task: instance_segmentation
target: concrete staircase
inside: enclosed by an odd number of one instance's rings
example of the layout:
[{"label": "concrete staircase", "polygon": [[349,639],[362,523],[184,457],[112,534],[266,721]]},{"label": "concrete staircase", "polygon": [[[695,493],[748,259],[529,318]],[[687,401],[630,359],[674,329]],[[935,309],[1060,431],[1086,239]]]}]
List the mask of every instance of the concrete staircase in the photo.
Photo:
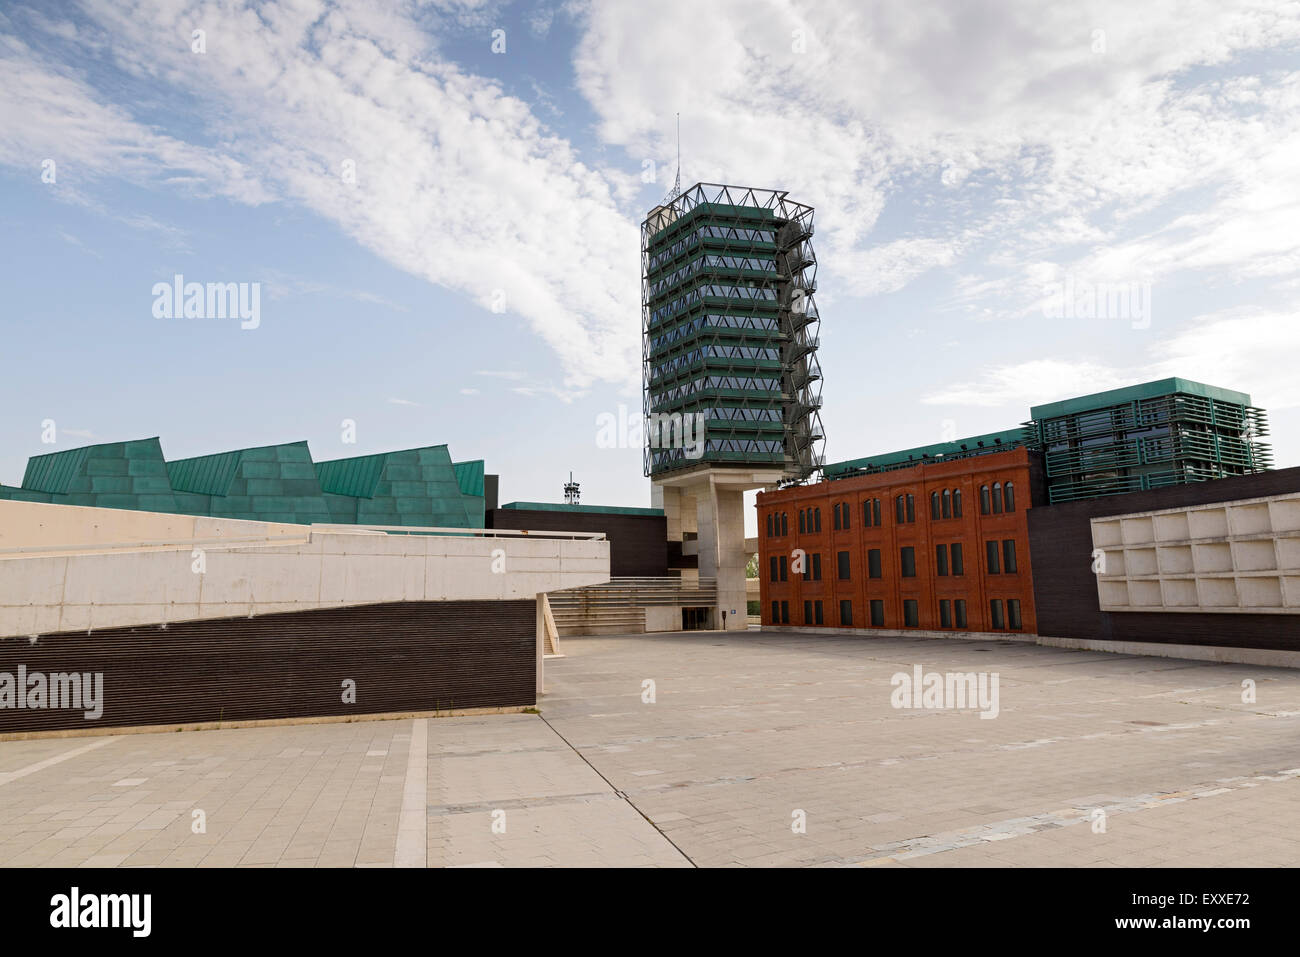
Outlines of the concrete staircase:
[{"label": "concrete staircase", "polygon": [[716,605],[716,583],[710,579],[701,579],[699,585],[685,584],[678,578],[613,578],[609,582],[581,588],[552,592],[548,596],[557,631],[561,638],[585,635],[631,634],[646,632],[646,607],[694,607]]}]

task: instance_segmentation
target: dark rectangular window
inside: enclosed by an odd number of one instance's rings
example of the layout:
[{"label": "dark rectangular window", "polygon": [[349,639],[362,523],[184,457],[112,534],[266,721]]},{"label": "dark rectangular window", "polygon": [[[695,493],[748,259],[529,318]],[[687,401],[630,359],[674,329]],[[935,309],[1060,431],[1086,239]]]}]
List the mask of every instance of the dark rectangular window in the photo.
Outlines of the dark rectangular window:
[{"label": "dark rectangular window", "polygon": [[803,622],[805,625],[812,624],[812,604],[811,600],[804,600],[804,615]]},{"label": "dark rectangular window", "polygon": [[841,530],[841,517],[840,513],[841,511],[840,506],[838,503],[833,506],[833,530]]},{"label": "dark rectangular window", "polygon": [[779,609],[779,602],[774,599],[771,603],[771,622],[775,624],[780,622]]},{"label": "dark rectangular window", "polygon": [[840,625],[851,627],[853,623],[852,608],[852,604],[850,600],[840,600],[839,607]]},{"label": "dark rectangular window", "polygon": [[864,527],[871,527],[873,523],[871,513],[869,500],[864,500],[862,503],[863,523]]},{"label": "dark rectangular window", "polygon": [[788,572],[786,556],[782,555],[779,559],[779,572],[780,581],[788,581],[787,571]]},{"label": "dark rectangular window", "polygon": [[938,576],[946,576],[949,574],[948,553],[948,547],[944,544],[938,544],[936,547],[936,567]]},{"label": "dark rectangular window", "polygon": [[789,602],[783,600],[781,603],[781,616],[783,624],[789,624],[790,620],[789,615]]},{"label": "dark rectangular window", "polygon": [[939,603],[940,619],[940,624],[942,628],[952,628],[952,619],[951,602],[947,599],[941,599]]},{"label": "dark rectangular window", "polygon": [[941,516],[940,507],[940,493],[937,491],[932,491],[930,499],[931,503],[931,520],[939,520]]},{"label": "dark rectangular window", "polygon": [[773,537],[773,519],[771,514],[768,514],[766,520],[766,534],[768,538]]},{"label": "dark rectangular window", "polygon": [[1008,599],[1007,604],[1008,624],[1010,629],[1015,630],[1019,630],[1023,628],[1021,616],[1020,601],[1017,599]]},{"label": "dark rectangular window", "polygon": [[991,513],[991,503],[989,487],[986,485],[982,485],[979,490],[980,506],[980,513],[986,515]]},{"label": "dark rectangular window", "polygon": [[851,577],[850,554],[848,551],[839,551],[837,554],[837,575],[839,580],[849,580]]},{"label": "dark rectangular window", "polygon": [[1006,513],[1015,511],[1014,487],[1012,482],[1007,482],[1004,487],[1003,494]]},{"label": "dark rectangular window", "polygon": [[898,495],[895,502],[896,508],[896,524],[902,524],[906,521],[905,514],[905,507],[904,498],[902,495]]},{"label": "dark rectangular window", "polygon": [[882,572],[881,549],[869,549],[868,554],[869,578],[878,579],[882,578]]},{"label": "dark rectangular window", "polygon": [[822,529],[820,515],[820,508],[816,507],[813,514],[814,522],[814,531],[819,533]]},{"label": "dark rectangular window", "polygon": [[823,603],[820,599],[814,602],[814,612],[815,624],[820,625],[824,624],[823,609]]},{"label": "dark rectangular window", "polygon": [[788,527],[787,513],[783,512],[781,516],[781,536],[788,536],[789,532]]},{"label": "dark rectangular window", "polygon": [[770,581],[775,582],[779,580],[778,575],[778,557],[774,555],[770,557]]},{"label": "dark rectangular window", "polygon": [[883,627],[885,623],[884,614],[884,604],[883,600],[877,599],[870,600],[871,625],[875,627]]},{"label": "dark rectangular window", "polygon": [[991,599],[990,605],[992,629],[1001,630],[1005,628],[1005,624],[1003,614],[1003,605],[1001,600],[997,599]]},{"label": "dark rectangular window", "polygon": [[876,498],[872,500],[872,505],[873,525],[878,526],[882,525],[881,510],[881,504],[880,499]]},{"label": "dark rectangular window", "polygon": [[851,526],[851,511],[849,503],[846,502],[841,505],[841,510],[843,529],[845,530],[849,530]]},{"label": "dark rectangular window", "polygon": [[1004,572],[1009,574],[1017,572],[1017,566],[1015,544],[1015,540],[1003,540],[1003,564]]},{"label": "dark rectangular window", "polygon": [[907,522],[911,523],[915,521],[915,507],[914,496],[909,493],[906,497],[906,506]]},{"label": "dark rectangular window", "polygon": [[902,577],[916,577],[915,552],[914,547],[910,546],[900,548],[900,564]]},{"label": "dark rectangular window", "polygon": [[918,604],[916,600],[912,599],[905,599],[903,603],[904,611],[904,623],[905,627],[918,627],[919,623],[918,608]]},{"label": "dark rectangular window", "polygon": [[1000,562],[998,541],[986,541],[986,552],[987,574],[1000,574]]},{"label": "dark rectangular window", "polygon": [[958,576],[964,575],[964,569],[963,548],[961,543],[953,543],[950,550],[951,554],[951,575]]},{"label": "dark rectangular window", "polygon": [[815,553],[811,556],[812,562],[812,577],[814,581],[820,581],[822,578],[822,572],[821,557],[820,553]]},{"label": "dark rectangular window", "polygon": [[967,620],[966,601],[958,598],[954,603],[955,626],[958,628],[964,628],[968,627]]},{"label": "dark rectangular window", "polygon": [[807,510],[801,509],[799,513],[799,532],[802,534],[806,533],[807,529],[806,524],[806,520]]}]

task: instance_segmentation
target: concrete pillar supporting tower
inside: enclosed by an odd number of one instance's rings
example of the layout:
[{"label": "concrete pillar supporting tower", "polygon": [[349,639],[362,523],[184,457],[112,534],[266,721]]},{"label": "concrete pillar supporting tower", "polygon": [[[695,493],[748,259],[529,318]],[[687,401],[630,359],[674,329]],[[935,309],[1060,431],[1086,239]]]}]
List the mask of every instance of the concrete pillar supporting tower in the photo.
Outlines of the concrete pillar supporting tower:
[{"label": "concrete pillar supporting tower", "polygon": [[[674,531],[692,523],[697,536],[694,543],[698,561],[698,577],[717,581],[717,601],[710,624],[715,628],[723,628],[722,610],[726,610],[726,630],[743,630],[747,629],[746,566],[751,555],[746,548],[744,501],[744,491],[775,486],[781,478],[780,470],[740,470],[728,468],[705,468],[670,476],[655,482],[653,500],[661,503],[669,520],[669,539],[673,540]],[[688,555],[691,542],[687,540],[683,544]],[[692,502],[694,513],[686,512]]]}]

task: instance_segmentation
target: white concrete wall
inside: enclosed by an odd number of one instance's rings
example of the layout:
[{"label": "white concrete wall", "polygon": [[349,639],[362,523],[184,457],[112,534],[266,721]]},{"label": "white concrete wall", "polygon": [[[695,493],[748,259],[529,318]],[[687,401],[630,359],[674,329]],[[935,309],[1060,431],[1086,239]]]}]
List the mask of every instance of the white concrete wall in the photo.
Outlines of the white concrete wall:
[{"label": "white concrete wall", "polygon": [[1103,611],[1287,614],[1300,614],[1300,493],[1095,518],[1091,522],[1099,605]]},{"label": "white concrete wall", "polygon": [[201,539],[229,538],[302,539],[307,535],[307,526],[300,525],[169,514],[142,511],[9,501],[0,501],[0,558],[10,549],[25,548],[45,549],[116,544],[156,542],[171,543]]},{"label": "white concrete wall", "polygon": [[[609,544],[607,540],[545,538],[520,535],[476,535],[469,529],[446,535],[408,535],[317,526],[280,526],[257,522],[223,523],[241,534],[263,530],[267,540],[251,544],[204,540],[197,544],[179,541],[144,547],[91,546],[63,551],[58,546],[77,543],[73,530],[61,527],[67,516],[50,517],[60,529],[44,551],[0,552],[0,637],[399,601],[532,599],[542,593],[609,581]],[[111,524],[93,532],[119,542],[122,528]],[[149,541],[159,525],[142,521],[138,541]],[[8,528],[9,506],[31,504],[0,502],[0,528]],[[112,511],[40,504],[39,508],[92,512]]]},{"label": "white concrete wall", "polygon": [[645,632],[671,632],[680,631],[682,627],[682,606],[645,606]]}]

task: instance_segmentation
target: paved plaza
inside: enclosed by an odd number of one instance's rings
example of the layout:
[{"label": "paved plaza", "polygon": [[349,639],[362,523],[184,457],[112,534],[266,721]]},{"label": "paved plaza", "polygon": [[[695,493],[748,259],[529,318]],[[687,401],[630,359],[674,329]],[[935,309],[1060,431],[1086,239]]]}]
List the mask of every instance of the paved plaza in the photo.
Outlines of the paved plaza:
[{"label": "paved plaza", "polygon": [[[0,742],[0,866],[885,866],[1300,866],[1300,671],[1051,649],[1026,642],[747,632],[567,639],[563,658],[548,660],[541,713]],[[981,718],[978,710],[894,708],[892,676],[924,672],[998,674],[997,717]]]}]

